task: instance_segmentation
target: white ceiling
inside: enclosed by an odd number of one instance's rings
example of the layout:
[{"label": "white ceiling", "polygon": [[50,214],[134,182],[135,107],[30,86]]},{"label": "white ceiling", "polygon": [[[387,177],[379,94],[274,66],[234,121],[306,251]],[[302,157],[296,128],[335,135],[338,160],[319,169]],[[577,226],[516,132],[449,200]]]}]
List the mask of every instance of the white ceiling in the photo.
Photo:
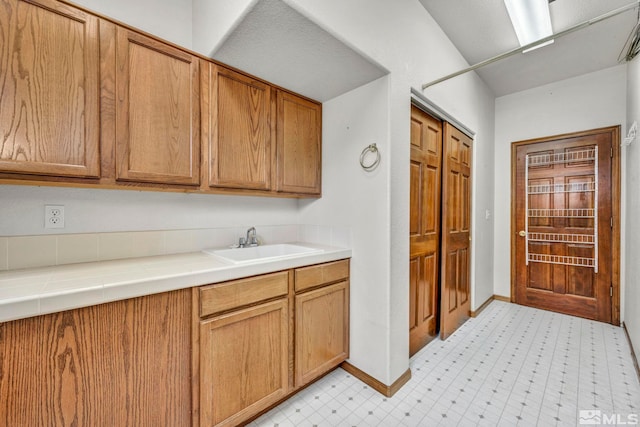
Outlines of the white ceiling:
[{"label": "white ceiling", "polygon": [[[618,65],[618,57],[628,37],[638,20],[638,13],[636,8],[558,39],[551,45],[523,54],[519,54],[477,70],[477,72],[493,91],[496,97]],[[470,65],[477,63],[518,47],[518,42],[502,0],[419,0],[426,10],[430,13]],[[556,0],[549,4],[554,34],[633,2],[633,0]],[[451,72],[459,71],[453,68]]]},{"label": "white ceiling", "polygon": [[385,75],[387,71],[351,48],[287,5],[280,0],[259,0],[213,54],[214,58],[224,63],[246,71],[270,82],[322,102],[326,101]]},{"label": "white ceiling", "polygon": [[[385,69],[342,42],[280,0],[258,0],[212,55],[215,59],[251,73],[266,80],[322,102],[326,101],[387,74]],[[518,54],[480,69],[476,71],[498,97],[504,95],[618,65],[618,57],[638,18],[637,8],[558,39],[551,45],[523,54]],[[471,65],[518,47],[518,42],[502,0],[419,0]],[[556,33],[633,2],[635,0],[555,0],[550,5],[553,30]]]}]

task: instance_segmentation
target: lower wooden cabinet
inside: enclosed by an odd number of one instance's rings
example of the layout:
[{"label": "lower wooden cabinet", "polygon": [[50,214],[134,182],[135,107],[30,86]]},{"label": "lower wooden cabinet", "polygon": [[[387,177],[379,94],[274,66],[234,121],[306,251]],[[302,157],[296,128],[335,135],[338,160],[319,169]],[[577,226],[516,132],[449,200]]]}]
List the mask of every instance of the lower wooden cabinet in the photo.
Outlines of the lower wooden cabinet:
[{"label": "lower wooden cabinet", "polygon": [[[344,260],[190,289],[168,292],[8,322],[0,323],[0,426],[233,426],[243,424],[338,365],[348,357],[349,260]],[[296,293],[296,279],[301,290]]]},{"label": "lower wooden cabinet", "polygon": [[196,330],[194,348],[199,350],[199,356],[194,359],[199,378],[194,384],[194,421],[202,427],[241,425],[337,366],[349,356],[349,260],[327,263],[201,287],[194,292],[195,309],[200,313],[195,322]]},{"label": "lower wooden cabinet", "polygon": [[282,399],[288,393],[288,349],[289,345],[288,310],[288,299],[281,299],[200,322],[200,426],[235,426]]},{"label": "lower wooden cabinet", "polygon": [[296,387],[303,386],[338,365],[347,358],[349,346],[348,321],[349,308],[348,283],[344,281],[337,284],[320,288],[316,290],[303,293],[295,297],[295,383]]},{"label": "lower wooden cabinet", "polygon": [[190,426],[192,417],[191,386],[191,335],[192,301],[190,289],[185,289],[8,322],[0,323],[0,426]]}]

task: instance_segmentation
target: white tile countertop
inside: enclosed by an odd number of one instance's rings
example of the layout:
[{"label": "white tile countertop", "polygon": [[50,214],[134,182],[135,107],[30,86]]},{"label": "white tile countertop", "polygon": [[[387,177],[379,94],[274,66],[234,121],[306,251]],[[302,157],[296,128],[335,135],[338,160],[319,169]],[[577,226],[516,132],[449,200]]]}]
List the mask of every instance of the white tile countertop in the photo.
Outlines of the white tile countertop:
[{"label": "white tile countertop", "polygon": [[231,263],[201,252],[66,265],[60,266],[9,271],[0,273],[0,322],[8,321],[147,295],[214,283],[342,259],[351,257],[351,250],[347,249],[307,243],[299,243],[307,247],[321,249],[321,252],[274,260],[258,260],[240,265]]}]

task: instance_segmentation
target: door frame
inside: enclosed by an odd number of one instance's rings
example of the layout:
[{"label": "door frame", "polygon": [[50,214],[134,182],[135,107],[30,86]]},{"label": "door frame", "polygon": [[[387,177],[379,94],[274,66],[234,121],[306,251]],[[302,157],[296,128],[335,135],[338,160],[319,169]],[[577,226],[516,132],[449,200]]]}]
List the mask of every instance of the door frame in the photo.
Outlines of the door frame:
[{"label": "door frame", "polygon": [[620,172],[621,164],[620,135],[621,125],[613,126],[582,131],[513,142],[511,146],[511,211],[510,268],[511,294],[510,301],[515,304],[516,280],[516,248],[518,233],[518,228],[516,222],[516,180],[517,148],[521,146],[567,138],[578,137],[592,134],[610,132],[612,140],[612,154],[611,177],[613,227],[612,232],[612,259],[617,260],[612,266],[611,285],[613,289],[613,294],[611,300],[611,324],[620,326],[620,258],[621,194],[621,176]]}]

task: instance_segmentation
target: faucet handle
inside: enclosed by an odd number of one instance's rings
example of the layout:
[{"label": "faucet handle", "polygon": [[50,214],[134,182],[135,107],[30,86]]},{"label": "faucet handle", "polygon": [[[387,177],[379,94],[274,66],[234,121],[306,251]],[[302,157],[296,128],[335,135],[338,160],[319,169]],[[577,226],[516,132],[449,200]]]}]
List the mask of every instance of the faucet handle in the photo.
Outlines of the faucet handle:
[{"label": "faucet handle", "polygon": [[247,241],[246,238],[240,236],[238,246],[241,248],[245,247],[247,245]]}]

